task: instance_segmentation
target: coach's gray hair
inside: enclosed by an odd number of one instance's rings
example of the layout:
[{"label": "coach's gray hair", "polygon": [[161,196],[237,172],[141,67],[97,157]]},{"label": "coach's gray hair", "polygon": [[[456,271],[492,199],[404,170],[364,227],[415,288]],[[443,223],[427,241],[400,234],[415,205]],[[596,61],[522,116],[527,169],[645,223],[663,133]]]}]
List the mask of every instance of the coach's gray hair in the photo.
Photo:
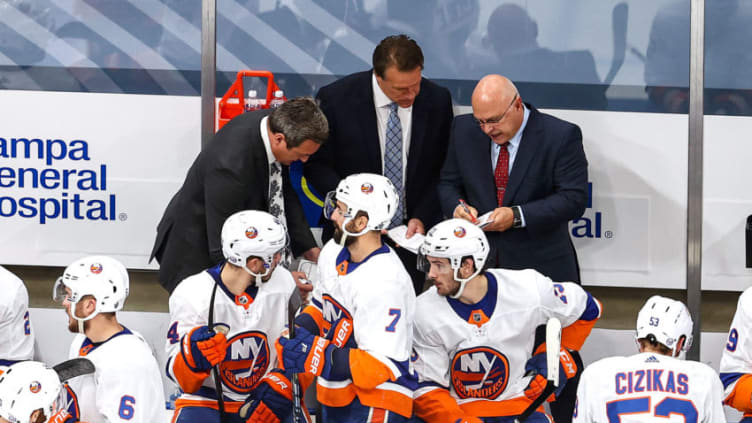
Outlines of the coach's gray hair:
[{"label": "coach's gray hair", "polygon": [[328,122],[325,115],[317,105],[314,99],[310,97],[298,97],[284,103],[272,111],[269,115],[269,127],[273,133],[282,133],[285,137],[288,149],[296,147],[300,145],[306,140],[311,140],[318,144],[323,144],[327,139],[329,135],[329,131]]}]

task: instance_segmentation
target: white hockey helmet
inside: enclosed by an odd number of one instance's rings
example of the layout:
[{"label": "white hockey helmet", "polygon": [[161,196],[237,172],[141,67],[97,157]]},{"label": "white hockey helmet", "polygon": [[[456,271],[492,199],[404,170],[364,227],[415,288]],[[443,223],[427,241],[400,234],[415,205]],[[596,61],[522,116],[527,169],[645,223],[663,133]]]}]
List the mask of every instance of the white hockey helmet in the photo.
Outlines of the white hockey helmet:
[{"label": "white hockey helmet", "polygon": [[686,337],[681,351],[688,351],[692,344],[693,338],[692,334],[693,322],[687,308],[682,302],[656,295],[649,298],[638,314],[636,325],[636,339],[646,338],[664,345],[672,350],[672,356],[677,356],[676,348],[681,337]]},{"label": "white hockey helmet", "polygon": [[[256,278],[256,282],[260,283],[262,278],[268,275],[273,269],[274,258],[277,253],[282,253],[288,246],[287,234],[284,226],[277,218],[266,212],[254,210],[244,210],[236,213],[227,218],[222,227],[221,238],[223,255],[229,263],[242,268]],[[254,273],[247,266],[248,257],[258,257],[264,262],[264,273]]]},{"label": "white hockey helmet", "polygon": [[[100,313],[115,312],[121,310],[129,293],[129,278],[125,266],[115,259],[107,256],[89,256],[75,261],[66,268],[62,276],[58,278],[53,289],[53,297],[55,301],[61,302],[67,298],[71,305],[71,313],[79,322],[79,332],[83,333],[83,321],[89,320]],[[96,310],[86,318],[75,316],[75,305],[86,295],[92,295],[96,300]],[[66,288],[70,289],[70,296],[66,292]]]},{"label": "white hockey helmet", "polygon": [[33,361],[24,361],[13,364],[0,377],[0,417],[15,423],[29,423],[32,412],[41,409],[46,418],[44,422],[48,421],[55,413],[65,405],[65,393],[62,387],[58,374],[51,368],[42,363]]},{"label": "white hockey helmet", "polygon": [[[337,207],[337,201],[342,202],[347,206],[342,227],[343,232],[349,236],[359,236],[371,230],[379,230],[388,228],[392,218],[396,212],[399,204],[399,194],[390,180],[384,176],[370,173],[360,173],[351,175],[340,181],[335,191],[328,192],[324,204],[324,216],[330,220]],[[346,228],[349,222],[356,216],[359,210],[368,214],[368,222],[365,229],[358,233],[350,233]]]},{"label": "white hockey helmet", "polygon": [[[478,274],[483,268],[489,253],[489,245],[484,231],[468,220],[453,218],[439,223],[429,230],[418,252],[418,268],[426,273],[430,271],[430,264],[425,256],[449,259],[455,281],[460,282],[460,289],[452,298],[459,298],[462,294],[466,283]],[[458,272],[461,266],[463,257],[471,256],[474,260],[476,271],[467,278],[460,278]]]}]

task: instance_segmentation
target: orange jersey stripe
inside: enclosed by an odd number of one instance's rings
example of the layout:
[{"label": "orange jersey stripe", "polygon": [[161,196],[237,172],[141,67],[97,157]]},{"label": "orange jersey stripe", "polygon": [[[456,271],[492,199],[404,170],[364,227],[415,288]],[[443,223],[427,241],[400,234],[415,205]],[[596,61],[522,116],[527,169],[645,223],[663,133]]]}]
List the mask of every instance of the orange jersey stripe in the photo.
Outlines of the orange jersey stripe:
[{"label": "orange jersey stripe", "polygon": [[372,408],[370,415],[371,413],[370,423],[384,423],[386,422],[386,418],[388,411],[383,409],[376,408]]},{"label": "orange jersey stripe", "polygon": [[[175,417],[183,407],[198,407],[209,408],[213,409],[218,410],[218,405],[216,400],[197,400],[180,398],[175,401]],[[225,411],[232,413],[237,413],[244,402],[228,401],[224,401]]]},{"label": "orange jersey stripe", "polygon": [[[585,342],[595,324],[600,317],[589,321],[583,320],[578,320],[566,327],[562,329],[561,345],[570,350],[579,350]],[[597,303],[600,310],[602,310],[602,305],[597,299],[593,298]]]},{"label": "orange jersey stripe", "polygon": [[190,369],[184,360],[181,353],[178,353],[173,360],[173,367],[172,369],[178,383],[185,393],[194,393],[202,386],[203,382],[209,375],[209,371],[203,372],[195,372]]},{"label": "orange jersey stripe", "polygon": [[403,416],[408,417],[412,415],[413,402],[412,398],[401,393],[395,391],[380,389],[361,389],[354,385],[350,384],[342,388],[332,388],[317,384],[317,398],[320,403],[332,407],[343,407],[347,406],[357,397],[362,404],[369,407],[382,408],[394,412]]},{"label": "orange jersey stripe", "polygon": [[448,390],[441,388],[429,391],[414,400],[414,407],[415,415],[427,422],[442,422],[453,423],[464,416],[464,412],[458,405],[456,401],[450,394]]},{"label": "orange jersey stripe", "polygon": [[353,383],[357,386],[366,389],[372,389],[381,384],[389,380],[393,381],[396,380],[396,375],[393,375],[391,370],[383,363],[364,350],[352,349],[349,355],[349,361]]},{"label": "orange jersey stripe", "polygon": [[752,375],[748,374],[745,374],[738,379],[732,392],[728,395],[724,401],[724,403],[736,409],[746,413],[752,413],[752,403],[750,403],[750,398],[752,395]]},{"label": "orange jersey stripe", "polygon": [[[521,414],[532,402],[532,401],[523,396],[523,397],[500,401],[480,400],[476,400],[464,403],[459,405],[465,414],[480,417],[494,417],[513,416]],[[542,405],[536,411],[544,412]]]}]

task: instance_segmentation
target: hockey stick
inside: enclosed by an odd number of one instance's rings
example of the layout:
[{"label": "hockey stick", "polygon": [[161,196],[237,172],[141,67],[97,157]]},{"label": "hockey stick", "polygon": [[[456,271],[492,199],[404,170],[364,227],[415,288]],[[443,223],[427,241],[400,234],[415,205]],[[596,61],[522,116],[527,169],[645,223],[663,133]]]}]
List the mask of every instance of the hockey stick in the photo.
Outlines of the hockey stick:
[{"label": "hockey stick", "polygon": [[89,359],[78,357],[60,363],[52,367],[52,368],[58,375],[61,382],[64,382],[72,378],[83,375],[95,373],[95,366]]},{"label": "hockey stick", "polygon": [[[290,378],[292,386],[293,396],[293,417],[295,423],[302,423],[306,421],[302,408],[301,399],[301,390],[297,372],[293,373]],[[295,337],[295,318],[299,310],[303,305],[302,299],[297,289],[296,288],[288,300],[288,327],[290,340]]]},{"label": "hockey stick", "polygon": [[547,382],[542,394],[534,401],[515,419],[515,423],[523,423],[539,406],[543,404],[559,385],[559,354],[561,346],[561,323],[557,318],[553,317],[548,320],[546,327],[546,340]]},{"label": "hockey stick", "polygon": [[[212,369],[212,373],[215,384],[215,389],[217,396],[218,407],[220,414],[220,423],[227,423],[227,417],[224,402],[218,362]],[[211,296],[208,317],[208,326],[210,330],[214,330],[214,305],[218,283],[215,283]],[[216,328],[221,331],[226,330],[226,326],[222,325]]]}]

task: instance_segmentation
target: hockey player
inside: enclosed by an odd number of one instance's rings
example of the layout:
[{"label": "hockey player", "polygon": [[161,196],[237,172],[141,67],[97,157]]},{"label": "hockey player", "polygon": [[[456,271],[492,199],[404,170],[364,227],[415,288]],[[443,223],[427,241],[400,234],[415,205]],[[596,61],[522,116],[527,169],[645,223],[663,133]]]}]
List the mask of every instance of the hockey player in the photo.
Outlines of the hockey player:
[{"label": "hockey player", "polygon": [[77,421],[76,408],[68,394],[70,388],[62,382],[78,376],[94,373],[95,369],[93,365],[88,359],[77,358],[59,364],[51,368],[40,362],[32,361],[26,361],[15,363],[8,368],[6,373],[0,376],[0,423],[73,423]]},{"label": "hockey player", "polygon": [[647,301],[638,314],[637,321],[636,339],[640,353],[627,357],[614,357],[602,359],[588,366],[583,373],[578,387],[574,423],[614,422],[629,423],[667,422],[674,415],[671,421],[683,421],[689,423],[726,423],[722,405],[722,386],[716,372],[704,363],[680,360],[680,352],[689,350],[692,340],[692,321],[688,311],[682,302],[654,295]]},{"label": "hockey player", "polygon": [[752,287],[743,292],[738,301],[737,309],[731,324],[727,342],[724,349],[720,365],[720,376],[725,389],[725,403],[730,406],[744,413],[743,419],[739,423],[752,423]]},{"label": "hockey player", "polygon": [[33,361],[25,361],[11,365],[4,375],[0,376],[0,423],[26,423],[65,422],[69,416],[66,410],[66,393],[56,372],[42,363]]},{"label": "hockey player", "polygon": [[[168,375],[185,392],[176,402],[174,422],[220,421],[218,398],[212,367],[218,366],[223,406],[228,418],[227,422],[245,422],[237,413],[247,398],[252,404],[247,411],[251,422],[278,422],[290,417],[292,393],[288,375],[274,369],[277,356],[273,346],[275,340],[284,329],[287,322],[287,305],[291,294],[296,291],[296,284],[290,272],[279,264],[288,240],[284,227],[276,217],[261,211],[241,211],[232,215],[224,222],[221,233],[222,250],[226,261],[212,268],[184,279],[175,289],[169,300],[171,324],[167,335]],[[211,321],[221,326],[209,327]]]},{"label": "hockey player", "polygon": [[412,414],[412,394],[416,380],[409,363],[415,306],[415,298],[411,280],[395,252],[381,240],[381,230],[387,227],[398,206],[398,193],[388,178],[374,174],[354,174],[339,182],[336,190],[328,194],[325,203],[325,216],[334,222],[335,235],[322,249],[318,263],[318,274],[315,279],[312,302],[296,320],[298,327],[294,339],[280,338],[278,345],[285,369],[296,372],[306,372],[317,376],[317,397],[322,406],[323,422],[405,422]]},{"label": "hockey player", "polygon": [[[600,314],[600,304],[577,284],[566,282],[555,282],[533,270],[486,269],[489,246],[484,232],[474,224],[462,219],[450,219],[436,225],[428,233],[419,250],[418,264],[433,286],[418,297],[414,336],[414,361],[421,384],[415,393],[415,415],[427,422],[511,422],[544,393],[547,372],[545,342],[535,349],[535,329],[554,316],[561,321],[563,329],[561,339],[559,393],[569,377],[575,376],[577,366],[568,351],[580,349]],[[541,407],[528,418],[527,422],[551,422]]]},{"label": "hockey player", "polygon": [[129,278],[126,268],[115,259],[104,256],[90,256],[78,260],[69,265],[55,284],[52,298],[62,303],[68,315],[68,329],[76,335],[70,347],[69,357],[87,357],[94,365],[97,373],[82,376],[69,381],[83,422],[90,423],[112,422],[152,423],[163,419],[165,404],[160,369],[150,347],[140,334],[130,330],[118,322],[116,312],[121,310],[129,292]]},{"label": "hockey player", "polygon": [[0,265],[0,284],[3,288],[3,294],[0,299],[0,375],[6,367],[18,361],[31,359],[34,352],[34,337],[28,311],[28,292],[22,281],[15,275]]}]

